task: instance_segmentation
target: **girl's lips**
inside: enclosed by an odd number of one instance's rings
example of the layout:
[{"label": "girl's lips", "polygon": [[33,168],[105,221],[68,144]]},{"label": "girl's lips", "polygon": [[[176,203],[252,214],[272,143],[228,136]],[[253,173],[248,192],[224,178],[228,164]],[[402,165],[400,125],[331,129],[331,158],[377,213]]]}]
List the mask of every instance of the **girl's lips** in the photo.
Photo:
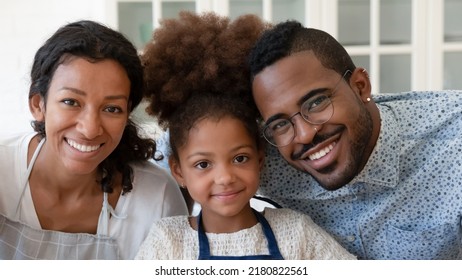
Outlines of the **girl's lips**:
[{"label": "girl's lips", "polygon": [[217,198],[221,200],[225,200],[232,199],[238,195],[241,191],[229,191],[231,192],[226,192],[214,194],[212,196]]}]

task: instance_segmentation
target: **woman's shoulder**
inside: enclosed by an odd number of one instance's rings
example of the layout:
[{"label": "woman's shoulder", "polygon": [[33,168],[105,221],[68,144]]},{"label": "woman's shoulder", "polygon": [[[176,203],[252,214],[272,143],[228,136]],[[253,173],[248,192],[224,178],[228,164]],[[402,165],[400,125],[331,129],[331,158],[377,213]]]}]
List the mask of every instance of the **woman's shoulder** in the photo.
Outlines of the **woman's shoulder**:
[{"label": "woman's shoulder", "polygon": [[151,162],[130,164],[133,170],[133,189],[130,193],[130,201],[137,201],[137,207],[136,211],[140,211],[139,202],[153,213],[162,213],[162,216],[171,216],[187,214],[188,212],[184,198],[177,183],[169,172],[163,168],[158,166]]},{"label": "woman's shoulder", "polygon": [[0,132],[0,147],[3,148],[11,148],[25,146],[27,147],[32,138],[37,134],[35,132],[31,132],[11,133],[2,132],[1,134]]},{"label": "woman's shoulder", "polygon": [[148,160],[144,161],[140,161],[131,163],[130,164],[131,167],[139,172],[154,174],[160,174],[162,175],[169,174],[168,170],[153,162],[153,160]]},{"label": "woman's shoulder", "polygon": [[137,185],[141,183],[143,184],[146,183],[149,185],[155,185],[164,186],[173,184],[177,184],[176,183],[169,171],[150,161],[142,161],[144,162],[129,163],[132,168],[135,182]]}]

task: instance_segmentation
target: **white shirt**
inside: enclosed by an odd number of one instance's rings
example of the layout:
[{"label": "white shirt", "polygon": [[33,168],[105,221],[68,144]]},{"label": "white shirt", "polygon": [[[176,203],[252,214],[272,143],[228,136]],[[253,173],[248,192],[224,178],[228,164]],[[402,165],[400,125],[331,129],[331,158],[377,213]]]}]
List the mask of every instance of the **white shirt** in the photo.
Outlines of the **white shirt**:
[{"label": "white shirt", "polygon": [[[176,183],[167,171],[150,162],[132,164],[134,178],[133,188],[128,194],[121,195],[114,210],[116,215],[111,217],[109,221],[109,236],[117,241],[121,259],[133,259],[140,245],[148,233],[153,222],[164,217],[179,215],[186,215],[188,211],[182,195]],[[0,182],[0,214],[4,215],[11,220],[19,221],[33,228],[42,229],[37,215],[29,188],[27,166],[27,155],[29,142],[35,134],[31,134],[21,135],[0,139],[0,178],[3,178]]]}]

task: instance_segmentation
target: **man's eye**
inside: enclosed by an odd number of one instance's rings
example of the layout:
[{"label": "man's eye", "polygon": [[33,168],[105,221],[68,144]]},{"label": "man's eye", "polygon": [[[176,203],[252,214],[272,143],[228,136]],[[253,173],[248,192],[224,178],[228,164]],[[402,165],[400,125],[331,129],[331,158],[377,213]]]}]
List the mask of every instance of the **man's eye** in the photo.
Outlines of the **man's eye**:
[{"label": "man's eye", "polygon": [[279,119],[272,122],[269,126],[274,135],[275,134],[281,134],[288,130],[289,129],[291,125],[290,121],[286,119]]},{"label": "man's eye", "polygon": [[329,104],[330,100],[327,95],[323,94],[321,94],[309,99],[309,100],[303,103],[302,107],[302,111],[304,112],[308,112],[312,113],[319,112],[325,109],[328,104]]}]

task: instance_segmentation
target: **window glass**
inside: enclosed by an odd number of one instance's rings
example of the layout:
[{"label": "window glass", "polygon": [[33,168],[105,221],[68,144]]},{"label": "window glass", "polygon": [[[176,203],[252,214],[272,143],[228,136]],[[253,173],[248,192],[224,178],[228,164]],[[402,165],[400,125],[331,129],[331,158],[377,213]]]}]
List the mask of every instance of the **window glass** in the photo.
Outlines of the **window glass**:
[{"label": "window glass", "polygon": [[119,31],[125,35],[139,50],[143,49],[146,43],[150,40],[152,33],[153,28],[152,15],[152,2],[118,2],[118,27]]},{"label": "window glass", "polygon": [[380,1],[380,44],[386,45],[389,44],[407,44],[411,43],[411,34],[412,12],[411,8],[412,6],[411,0],[389,0],[383,1]]},{"label": "window glass", "polygon": [[408,54],[401,54],[397,55],[384,55],[380,56],[380,92],[396,93],[397,92],[408,91],[411,87],[411,56]]},{"label": "window glass", "polygon": [[444,54],[444,63],[443,86],[444,89],[462,89],[462,73],[461,69],[462,61],[462,52],[448,52]]},{"label": "window glass", "polygon": [[444,3],[444,41],[449,42],[462,41],[462,18],[461,14],[462,8],[462,1],[458,0],[446,0]]},{"label": "window glass", "polygon": [[229,15],[231,19],[234,19],[244,14],[255,14],[259,16],[259,17],[263,17],[262,16],[263,7],[262,0],[230,0],[229,3]]},{"label": "window glass", "polygon": [[297,20],[303,24],[305,22],[305,18],[304,14],[305,10],[305,0],[272,0],[272,9],[273,13],[272,18],[273,23],[276,23],[288,20]]},{"label": "window glass", "polygon": [[[352,45],[370,45],[370,0],[338,0],[338,39],[341,44],[345,46]],[[335,15],[331,16],[335,18]]]}]

